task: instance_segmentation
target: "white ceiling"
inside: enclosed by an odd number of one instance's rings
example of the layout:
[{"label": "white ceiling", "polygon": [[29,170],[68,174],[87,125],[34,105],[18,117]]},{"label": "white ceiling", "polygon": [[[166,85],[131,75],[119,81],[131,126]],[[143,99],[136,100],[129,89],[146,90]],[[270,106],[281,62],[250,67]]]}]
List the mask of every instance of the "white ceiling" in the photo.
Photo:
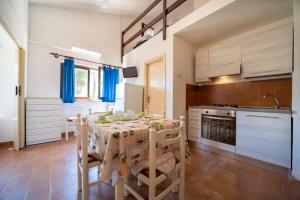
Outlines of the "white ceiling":
[{"label": "white ceiling", "polygon": [[250,30],[257,27],[279,20],[286,17],[292,16],[293,12],[293,0],[237,0],[232,3],[221,9],[221,10],[210,15],[205,18],[201,19],[178,33],[181,37],[190,42],[198,46],[206,45],[217,40],[221,40]]},{"label": "white ceiling", "polygon": [[[29,0],[30,3],[34,3],[53,6],[62,8],[71,9],[82,10],[92,12],[102,12],[106,13],[122,15],[131,16],[137,16],[145,10],[145,8],[149,6],[154,0]],[[161,4],[160,3],[155,10],[151,11],[150,15],[157,15],[162,12],[160,8]],[[177,0],[168,0],[168,5],[170,5]],[[191,4],[192,0],[187,0],[190,1],[189,5]]]}]

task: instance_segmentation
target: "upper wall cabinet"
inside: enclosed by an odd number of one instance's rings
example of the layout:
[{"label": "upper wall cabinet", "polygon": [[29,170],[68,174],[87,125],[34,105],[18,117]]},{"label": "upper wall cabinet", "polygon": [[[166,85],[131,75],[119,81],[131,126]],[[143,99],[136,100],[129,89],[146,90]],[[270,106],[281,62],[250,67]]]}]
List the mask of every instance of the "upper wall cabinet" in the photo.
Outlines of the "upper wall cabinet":
[{"label": "upper wall cabinet", "polygon": [[231,39],[229,40],[223,41],[209,47],[209,62],[208,73],[208,77],[216,77],[220,76],[236,74],[240,74],[241,56],[241,43],[239,39]]},{"label": "upper wall cabinet", "polygon": [[195,82],[206,82],[211,80],[208,77],[208,48],[203,48],[198,50],[195,55]]},{"label": "upper wall cabinet", "polygon": [[242,77],[246,78],[263,76],[284,74],[292,72],[292,65],[293,43],[293,29],[292,24],[289,24],[278,27],[274,27],[264,31],[258,30],[254,33],[245,37],[242,43]]}]

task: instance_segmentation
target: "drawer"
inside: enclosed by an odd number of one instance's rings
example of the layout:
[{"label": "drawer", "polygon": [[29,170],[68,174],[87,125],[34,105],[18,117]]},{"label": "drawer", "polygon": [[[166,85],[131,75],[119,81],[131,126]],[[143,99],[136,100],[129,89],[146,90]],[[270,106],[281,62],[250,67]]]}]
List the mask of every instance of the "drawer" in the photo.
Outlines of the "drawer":
[{"label": "drawer", "polygon": [[50,142],[62,140],[61,136],[56,137],[47,139],[32,141],[26,141],[26,145],[32,145],[37,144]]},{"label": "drawer", "polygon": [[191,136],[191,135],[197,137],[201,138],[201,129],[199,128],[189,127],[188,130],[188,135]]},{"label": "drawer", "polygon": [[201,109],[189,109],[189,117],[201,117]]},{"label": "drawer", "polygon": [[197,142],[201,142],[201,138],[196,136],[190,135],[188,136],[188,140]]},{"label": "drawer", "polygon": [[36,129],[49,128],[56,127],[60,127],[62,126],[62,122],[61,121],[58,121],[54,122],[47,122],[31,123],[27,123],[26,128],[27,132],[29,130]]},{"label": "drawer", "polygon": [[65,119],[61,116],[60,115],[56,116],[52,116],[36,117],[28,117],[27,115],[26,122],[27,124],[31,123],[42,122],[61,122]]},{"label": "drawer", "polygon": [[35,141],[48,140],[54,138],[52,139],[61,138],[61,133],[48,133],[50,134],[36,135],[30,135],[26,137],[26,143],[30,143],[29,144]]},{"label": "drawer", "polygon": [[62,106],[60,105],[27,105],[26,107],[26,111],[45,111],[58,110],[62,110]]},{"label": "drawer", "polygon": [[45,135],[50,134],[57,133],[61,134],[61,127],[52,127],[50,128],[34,129],[30,130],[26,130],[26,137],[34,135]]},{"label": "drawer", "polygon": [[197,126],[189,126],[188,129],[190,131],[197,132],[201,133],[201,127],[199,126],[195,127]]},{"label": "drawer", "polygon": [[26,99],[26,103],[27,105],[30,104],[41,104],[41,105],[45,104],[49,104],[51,105],[56,104],[60,104],[62,103],[60,99]]},{"label": "drawer", "polygon": [[62,115],[62,111],[60,110],[55,110],[53,111],[30,111],[26,112],[26,116],[28,117],[32,117],[47,116],[55,116]]},{"label": "drawer", "polygon": [[201,128],[201,118],[199,117],[189,117],[188,124],[190,126],[200,126]]}]

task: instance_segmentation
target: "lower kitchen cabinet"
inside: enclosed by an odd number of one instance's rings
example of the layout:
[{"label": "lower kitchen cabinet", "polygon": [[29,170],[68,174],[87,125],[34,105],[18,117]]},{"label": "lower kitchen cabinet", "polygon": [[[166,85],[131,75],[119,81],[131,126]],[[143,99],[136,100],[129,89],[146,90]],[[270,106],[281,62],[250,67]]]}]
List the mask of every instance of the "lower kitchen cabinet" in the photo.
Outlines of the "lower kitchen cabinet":
[{"label": "lower kitchen cabinet", "polygon": [[188,115],[188,139],[192,141],[199,142],[201,142],[201,109],[195,108],[189,108]]},{"label": "lower kitchen cabinet", "polygon": [[245,156],[260,160],[281,166],[288,168],[292,167],[291,166],[291,114],[279,113],[251,112],[241,111],[237,111],[237,121],[236,125],[237,130],[236,147],[236,153]]}]

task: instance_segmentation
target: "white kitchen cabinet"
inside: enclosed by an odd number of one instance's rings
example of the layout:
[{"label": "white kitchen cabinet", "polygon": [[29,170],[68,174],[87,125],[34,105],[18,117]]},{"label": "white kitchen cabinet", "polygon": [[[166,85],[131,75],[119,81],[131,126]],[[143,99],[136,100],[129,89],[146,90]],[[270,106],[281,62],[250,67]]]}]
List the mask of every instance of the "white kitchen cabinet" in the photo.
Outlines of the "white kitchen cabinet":
[{"label": "white kitchen cabinet", "polygon": [[291,164],[291,114],[275,113],[254,112],[238,111],[237,113],[236,130],[237,128],[236,139],[236,153],[242,155],[260,160],[271,163],[288,168],[290,168]]},{"label": "white kitchen cabinet", "polygon": [[30,145],[47,142],[61,140],[62,113],[62,104],[60,99],[27,99],[26,102],[26,145]]},{"label": "white kitchen cabinet", "polygon": [[201,142],[201,109],[195,108],[189,108],[188,115],[188,139],[192,141]]},{"label": "white kitchen cabinet", "polygon": [[208,48],[201,48],[203,49],[199,49],[195,54],[195,82],[205,82],[210,81],[210,78],[208,78],[208,65],[209,63],[208,58],[209,60],[208,53]]},{"label": "white kitchen cabinet", "polygon": [[278,27],[274,27],[266,30],[260,31],[259,29],[254,33],[245,37],[242,43],[242,77],[246,78],[263,76],[285,74],[292,72],[293,48],[293,28],[292,24],[288,24]]},{"label": "white kitchen cabinet", "polygon": [[208,73],[208,77],[216,77],[220,76],[236,74],[240,74],[241,58],[241,43],[240,39],[229,39],[210,46],[209,49],[209,62]]}]

